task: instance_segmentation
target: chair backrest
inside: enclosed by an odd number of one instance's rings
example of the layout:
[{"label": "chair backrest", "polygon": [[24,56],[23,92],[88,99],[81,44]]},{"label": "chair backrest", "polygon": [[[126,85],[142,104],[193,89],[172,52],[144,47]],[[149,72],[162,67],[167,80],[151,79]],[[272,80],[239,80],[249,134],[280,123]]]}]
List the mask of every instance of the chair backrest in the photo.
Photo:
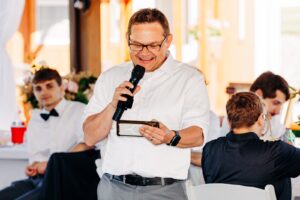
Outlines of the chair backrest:
[{"label": "chair backrest", "polygon": [[264,189],[260,189],[255,187],[251,187],[239,185],[238,185],[214,183],[212,184],[206,184],[195,186],[194,186],[189,190],[191,190],[190,199],[195,200],[205,199],[206,200],[242,200],[240,199],[247,200],[276,200],[275,191],[273,186],[271,185],[267,185]]}]

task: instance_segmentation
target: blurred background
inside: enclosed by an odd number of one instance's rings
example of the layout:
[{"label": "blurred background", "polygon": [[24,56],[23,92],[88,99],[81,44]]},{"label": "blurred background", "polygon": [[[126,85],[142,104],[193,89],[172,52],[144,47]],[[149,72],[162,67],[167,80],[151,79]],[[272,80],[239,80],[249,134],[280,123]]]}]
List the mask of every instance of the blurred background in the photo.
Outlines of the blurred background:
[{"label": "blurred background", "polygon": [[[116,64],[129,60],[127,44],[125,37],[128,19],[136,10],[146,7],[155,7],[163,11],[169,20],[174,39],[173,43],[170,49],[174,57],[179,60],[188,63],[201,70],[206,76],[210,98],[211,109],[220,115],[224,115],[226,102],[232,90],[237,91],[247,89],[252,81],[261,73],[268,70],[281,75],[288,81],[290,85],[298,89],[300,85],[300,0],[22,0],[13,0],[17,2],[15,8],[20,7],[19,11],[14,11],[13,19],[18,21],[15,32],[4,43],[7,52],[12,64],[13,76],[12,80],[5,77],[8,81],[13,81],[17,86],[24,84],[24,79],[34,64],[39,65],[47,65],[57,69],[63,75],[86,71],[96,76]],[[22,115],[24,107],[17,92],[16,98],[19,102],[17,109],[18,115]],[[1,32],[6,32],[1,27]]]}]

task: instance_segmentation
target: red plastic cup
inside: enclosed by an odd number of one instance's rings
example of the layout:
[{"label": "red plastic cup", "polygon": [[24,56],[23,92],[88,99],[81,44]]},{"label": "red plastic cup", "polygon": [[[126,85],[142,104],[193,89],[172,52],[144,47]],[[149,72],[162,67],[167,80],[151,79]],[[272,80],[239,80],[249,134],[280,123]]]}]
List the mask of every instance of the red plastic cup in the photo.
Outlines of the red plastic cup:
[{"label": "red plastic cup", "polygon": [[22,144],[24,141],[24,136],[26,129],[26,127],[24,126],[12,126],[11,129],[11,140],[13,144]]}]

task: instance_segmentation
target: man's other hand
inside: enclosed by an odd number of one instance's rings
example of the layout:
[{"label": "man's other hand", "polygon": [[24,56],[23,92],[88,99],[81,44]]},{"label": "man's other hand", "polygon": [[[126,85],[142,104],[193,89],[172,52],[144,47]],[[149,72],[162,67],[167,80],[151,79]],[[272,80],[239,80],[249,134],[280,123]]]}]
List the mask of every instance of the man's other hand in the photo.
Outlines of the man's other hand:
[{"label": "man's other hand", "polygon": [[36,162],[32,163],[33,164],[27,166],[25,169],[25,174],[30,177],[37,175],[37,169],[36,164],[39,162]]},{"label": "man's other hand", "polygon": [[30,165],[27,166],[25,170],[25,174],[30,177],[35,176],[39,174],[44,175],[46,170],[47,165],[47,161],[42,161],[44,162],[35,162]]}]

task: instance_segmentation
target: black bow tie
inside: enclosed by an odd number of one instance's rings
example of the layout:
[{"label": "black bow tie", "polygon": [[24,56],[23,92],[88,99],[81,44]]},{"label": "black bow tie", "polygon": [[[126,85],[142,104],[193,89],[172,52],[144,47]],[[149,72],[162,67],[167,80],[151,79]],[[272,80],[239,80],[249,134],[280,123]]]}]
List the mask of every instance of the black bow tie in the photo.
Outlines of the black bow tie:
[{"label": "black bow tie", "polygon": [[46,122],[48,120],[50,116],[58,117],[59,115],[55,109],[53,109],[48,113],[50,114],[45,113],[41,113],[40,115]]}]

